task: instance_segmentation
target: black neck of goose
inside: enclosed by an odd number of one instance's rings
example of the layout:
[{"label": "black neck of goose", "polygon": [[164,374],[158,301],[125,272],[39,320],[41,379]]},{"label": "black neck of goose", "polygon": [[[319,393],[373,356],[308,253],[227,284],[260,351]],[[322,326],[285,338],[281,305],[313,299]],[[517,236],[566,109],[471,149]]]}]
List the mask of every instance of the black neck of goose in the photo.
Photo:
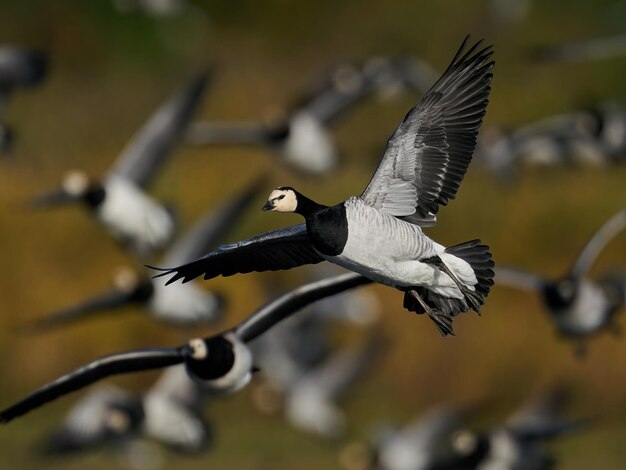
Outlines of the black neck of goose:
[{"label": "black neck of goose", "polygon": [[303,195],[297,192],[297,204],[295,212],[305,217],[306,218],[323,209],[329,207],[324,205],[319,204]]},{"label": "black neck of goose", "polygon": [[106,196],[106,191],[102,185],[98,184],[94,184],[88,188],[88,190],[84,193],[83,198],[84,202],[90,207],[95,208],[101,205],[104,200]]},{"label": "black neck of goose", "polygon": [[203,359],[186,358],[185,362],[187,370],[198,379],[205,380],[213,380],[224,376],[230,371],[235,362],[235,354],[233,344],[222,336],[205,339],[206,348],[208,352],[207,357]]}]

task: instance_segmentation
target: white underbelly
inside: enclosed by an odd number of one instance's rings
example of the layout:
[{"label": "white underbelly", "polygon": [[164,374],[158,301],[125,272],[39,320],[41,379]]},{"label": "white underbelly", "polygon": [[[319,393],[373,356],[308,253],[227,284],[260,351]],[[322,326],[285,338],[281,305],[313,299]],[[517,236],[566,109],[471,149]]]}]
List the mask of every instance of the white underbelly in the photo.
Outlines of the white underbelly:
[{"label": "white underbelly", "polygon": [[133,185],[117,178],[109,178],[106,185],[106,198],[98,210],[97,215],[101,222],[116,236],[121,239],[129,242],[139,248],[145,247],[150,250],[161,248],[170,240],[174,233],[175,227],[174,221],[166,209]]},{"label": "white underbelly", "polygon": [[595,332],[604,327],[607,321],[608,307],[608,303],[604,294],[600,288],[593,284],[585,282],[581,284],[577,297],[573,305],[569,309],[560,312],[556,312],[555,321],[560,331],[566,334],[576,336],[587,335]]}]

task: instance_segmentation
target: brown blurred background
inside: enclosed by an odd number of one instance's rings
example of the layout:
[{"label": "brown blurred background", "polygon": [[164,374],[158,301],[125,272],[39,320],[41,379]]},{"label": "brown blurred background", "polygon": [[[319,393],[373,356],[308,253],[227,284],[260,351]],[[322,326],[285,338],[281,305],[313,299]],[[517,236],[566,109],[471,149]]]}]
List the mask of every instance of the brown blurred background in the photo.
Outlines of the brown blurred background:
[{"label": "brown blurred background", "polygon": [[[580,0],[533,2],[528,18],[517,24],[501,25],[490,16],[487,2],[379,0],[302,2],[279,0],[193,3],[206,17],[192,11],[169,19],[117,13],[108,0],[1,0],[0,5],[0,42],[34,47],[49,53],[50,73],[42,87],[15,95],[7,119],[18,131],[14,153],[0,162],[0,306],[0,401],[4,406],[54,378],[100,355],[130,348],[178,344],[189,336],[139,314],[106,316],[40,336],[21,335],[19,328],[27,320],[74,303],[109,286],[113,269],[129,260],[97,225],[78,209],[36,213],[24,207],[31,196],[57,184],[64,171],[78,166],[97,176],[104,172],[133,133],[169,94],[209,61],[217,64],[217,75],[198,117],[209,119],[257,119],[267,106],[295,100],[326,66],[342,61],[381,55],[416,55],[443,70],[466,33],[495,44],[494,85],[485,123],[515,127],[531,120],[607,100],[626,98],[626,58],[569,65],[532,65],[525,56],[528,46],[621,33],[626,20],[626,2]],[[465,314],[455,322],[456,336],[442,339],[429,321],[401,309],[401,293],[379,286],[370,288],[381,299],[384,329],[393,340],[381,366],[346,399],[350,439],[366,437],[377,422],[391,419],[402,422],[431,405],[448,401],[488,400],[483,422],[494,423],[531,394],[562,379],[575,389],[570,416],[598,416],[597,423],[587,431],[555,443],[554,451],[565,469],[620,469],[626,461],[626,339],[603,335],[591,342],[587,359],[576,360],[569,345],[558,339],[534,296],[495,286],[481,317]],[[514,265],[547,275],[562,275],[594,230],[626,203],[626,168],[596,169],[570,168],[526,169],[514,185],[501,185],[479,167],[470,167],[457,199],[440,212],[439,224],[427,233],[447,245],[478,237],[490,245],[497,263]],[[157,182],[156,194],[180,204],[185,223],[234,193],[261,172],[270,173],[267,189],[286,183],[327,204],[360,192],[368,181],[390,132],[419,97],[409,93],[387,104],[370,100],[340,121],[334,133],[345,160],[338,173],[319,179],[301,179],[261,150],[229,148],[178,149]],[[289,429],[281,418],[263,416],[250,405],[250,388],[233,397],[214,401],[208,411],[218,433],[213,450],[199,458],[168,458],[168,468],[306,469],[337,468],[337,445]],[[31,455],[32,444],[60,420],[77,395],[44,407],[0,430],[0,461],[3,468],[39,468],[45,464]],[[269,273],[213,280],[209,284],[229,293],[230,307],[223,326],[231,326],[266,299],[260,280]],[[260,212],[255,206],[232,236],[233,240],[298,220]],[[98,453],[66,461],[45,462],[46,468],[125,468],[109,454]],[[626,245],[623,234],[602,255],[593,271],[626,265]],[[156,374],[141,374],[113,381],[138,392],[150,384]],[[279,277],[293,286],[306,278],[301,268]]]}]

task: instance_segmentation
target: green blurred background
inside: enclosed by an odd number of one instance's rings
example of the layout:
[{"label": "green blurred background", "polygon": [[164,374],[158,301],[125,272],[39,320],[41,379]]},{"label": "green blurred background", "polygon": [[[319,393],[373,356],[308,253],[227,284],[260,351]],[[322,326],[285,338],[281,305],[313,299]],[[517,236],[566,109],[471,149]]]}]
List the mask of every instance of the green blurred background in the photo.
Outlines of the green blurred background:
[{"label": "green blurred background", "polygon": [[[108,0],[1,0],[0,5],[0,43],[14,43],[48,51],[51,64],[49,77],[40,88],[15,95],[7,119],[18,131],[14,154],[0,163],[0,249],[3,270],[0,276],[0,402],[7,405],[40,385],[97,356],[129,348],[178,344],[190,335],[156,323],[137,313],[100,318],[41,336],[19,334],[19,327],[29,319],[68,305],[108,287],[114,268],[129,262],[107,235],[77,208],[37,214],[24,208],[30,196],[57,184],[65,170],[78,167],[97,175],[105,171],[129,138],[167,95],[208,62],[217,63],[219,72],[198,116],[209,119],[259,118],[266,107],[295,100],[326,66],[342,61],[381,55],[417,55],[442,71],[466,33],[495,44],[495,77],[485,125],[517,126],[534,119],[610,99],[625,99],[626,58],[563,66],[533,65],[524,56],[531,45],[621,33],[626,22],[626,2],[610,0],[533,2],[528,19],[518,24],[498,25],[488,13],[488,1],[333,1],[245,0],[194,2],[194,11],[170,19],[118,14]],[[197,459],[164,455],[169,468],[306,469],[337,468],[337,450],[349,440],[366,437],[378,421],[404,421],[435,403],[489,400],[481,422],[494,423],[535,392],[561,379],[574,387],[570,416],[598,416],[592,429],[555,443],[554,451],[565,469],[620,469],[626,463],[626,339],[605,334],[591,342],[587,359],[576,361],[569,345],[557,339],[535,297],[495,286],[481,317],[465,314],[454,323],[458,336],[442,339],[428,320],[404,312],[400,292],[371,286],[383,305],[383,328],[393,340],[381,366],[346,399],[350,433],[343,442],[329,443],[290,429],[280,417],[264,417],[251,406],[250,390],[212,403],[208,411],[218,433],[213,450]],[[471,167],[456,200],[440,213],[438,226],[427,232],[444,245],[479,237],[490,245],[497,263],[517,265],[549,276],[563,274],[593,231],[626,202],[626,169],[526,169],[515,185],[503,186],[479,168]],[[181,203],[183,221],[189,222],[263,172],[270,174],[267,189],[288,183],[326,204],[360,192],[372,173],[389,133],[419,97],[409,92],[400,99],[384,104],[372,100],[346,116],[334,130],[346,162],[336,174],[317,180],[298,178],[261,149],[180,148],[158,180],[155,191],[160,197]],[[58,422],[77,396],[62,399],[0,429],[0,461],[3,468],[39,468],[45,464],[32,455],[32,444]],[[223,326],[232,325],[266,299],[259,274],[212,280],[209,286],[228,291],[231,304]],[[262,214],[255,206],[231,237],[235,239],[292,222],[289,217]],[[98,453],[66,461],[45,462],[46,468],[126,468],[112,454]],[[626,265],[624,235],[604,252],[593,271]],[[156,374],[142,374],[113,381],[138,392],[151,384]],[[289,286],[305,279],[302,268],[280,276]]]}]

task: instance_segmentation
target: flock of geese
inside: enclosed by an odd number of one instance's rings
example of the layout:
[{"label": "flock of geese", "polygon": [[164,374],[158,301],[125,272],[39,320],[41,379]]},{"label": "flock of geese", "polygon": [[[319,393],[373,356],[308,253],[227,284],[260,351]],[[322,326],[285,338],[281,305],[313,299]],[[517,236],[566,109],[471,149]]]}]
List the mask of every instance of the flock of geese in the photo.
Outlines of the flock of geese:
[{"label": "flock of geese", "polygon": [[[196,453],[210,444],[213,429],[204,414],[207,402],[245,388],[258,370],[260,385],[253,396],[261,410],[283,409],[292,426],[329,438],[343,435],[346,418],[337,403],[341,395],[373,365],[387,341],[373,325],[377,312],[376,301],[358,288],[375,282],[402,291],[404,309],[428,317],[442,336],[454,334],[454,317],[469,311],[479,313],[494,283],[536,292],[560,335],[574,340],[576,353],[583,355],[586,341],[602,329],[619,332],[616,316],[626,298],[626,276],[620,271],[607,272],[598,282],[588,277],[589,269],[607,244],[626,228],[626,209],[622,209],[597,230],[565,275],[555,280],[509,267],[495,267],[488,245],[476,239],[445,247],[422,232],[436,223],[439,209],[454,199],[471,161],[509,178],[520,163],[616,165],[626,154],[626,111],[615,103],[565,116],[552,117],[510,133],[492,129],[477,141],[489,98],[493,70],[492,49],[465,39],[441,76],[421,60],[379,58],[333,67],[320,85],[287,111],[273,111],[254,122],[193,121],[215,71],[206,69],[166,100],[133,138],[104,176],[94,178],[79,170],[68,171],[59,188],[34,198],[32,206],[41,209],[73,204],[82,205],[118,243],[143,265],[164,249],[162,260],[142,271],[124,267],[114,272],[114,288],[32,322],[26,329],[39,332],[134,304],[161,322],[186,327],[217,324],[222,318],[227,298],[190,280],[287,269],[326,262],[345,268],[342,273],[319,270],[317,278],[260,306],[240,323],[212,336],[192,339],[176,347],[130,350],[101,357],[51,382],[0,412],[0,422],[7,423],[51,402],[114,375],[165,369],[159,380],[140,397],[106,384],[89,390],[41,447],[45,455],[68,455],[112,443],[127,443],[141,435],[180,452]],[[362,193],[327,207],[287,185],[272,189],[262,210],[299,214],[301,223],[221,245],[253,200],[267,188],[262,176],[204,215],[180,237],[175,210],[149,194],[150,186],[174,149],[182,144],[198,146],[251,145],[263,147],[290,168],[305,174],[326,174],[336,168],[340,157],[330,132],[333,121],[363,99],[375,95],[384,100],[407,88],[423,95],[391,134],[379,164]],[[350,444],[340,454],[341,465],[349,469],[376,468],[390,470],[451,469],[548,469],[555,463],[541,445],[545,441],[585,427],[586,420],[561,417],[565,394],[560,388],[523,405],[506,423],[477,433],[462,426],[469,412],[447,404],[429,411],[401,429],[383,429],[368,443]],[[0,118],[5,121],[7,96],[17,88],[37,85],[46,75],[46,58],[32,51],[3,46],[0,50]],[[339,322],[367,330],[361,345],[337,352],[329,343],[329,325]],[[2,124],[1,148],[9,152],[13,134]]]}]

